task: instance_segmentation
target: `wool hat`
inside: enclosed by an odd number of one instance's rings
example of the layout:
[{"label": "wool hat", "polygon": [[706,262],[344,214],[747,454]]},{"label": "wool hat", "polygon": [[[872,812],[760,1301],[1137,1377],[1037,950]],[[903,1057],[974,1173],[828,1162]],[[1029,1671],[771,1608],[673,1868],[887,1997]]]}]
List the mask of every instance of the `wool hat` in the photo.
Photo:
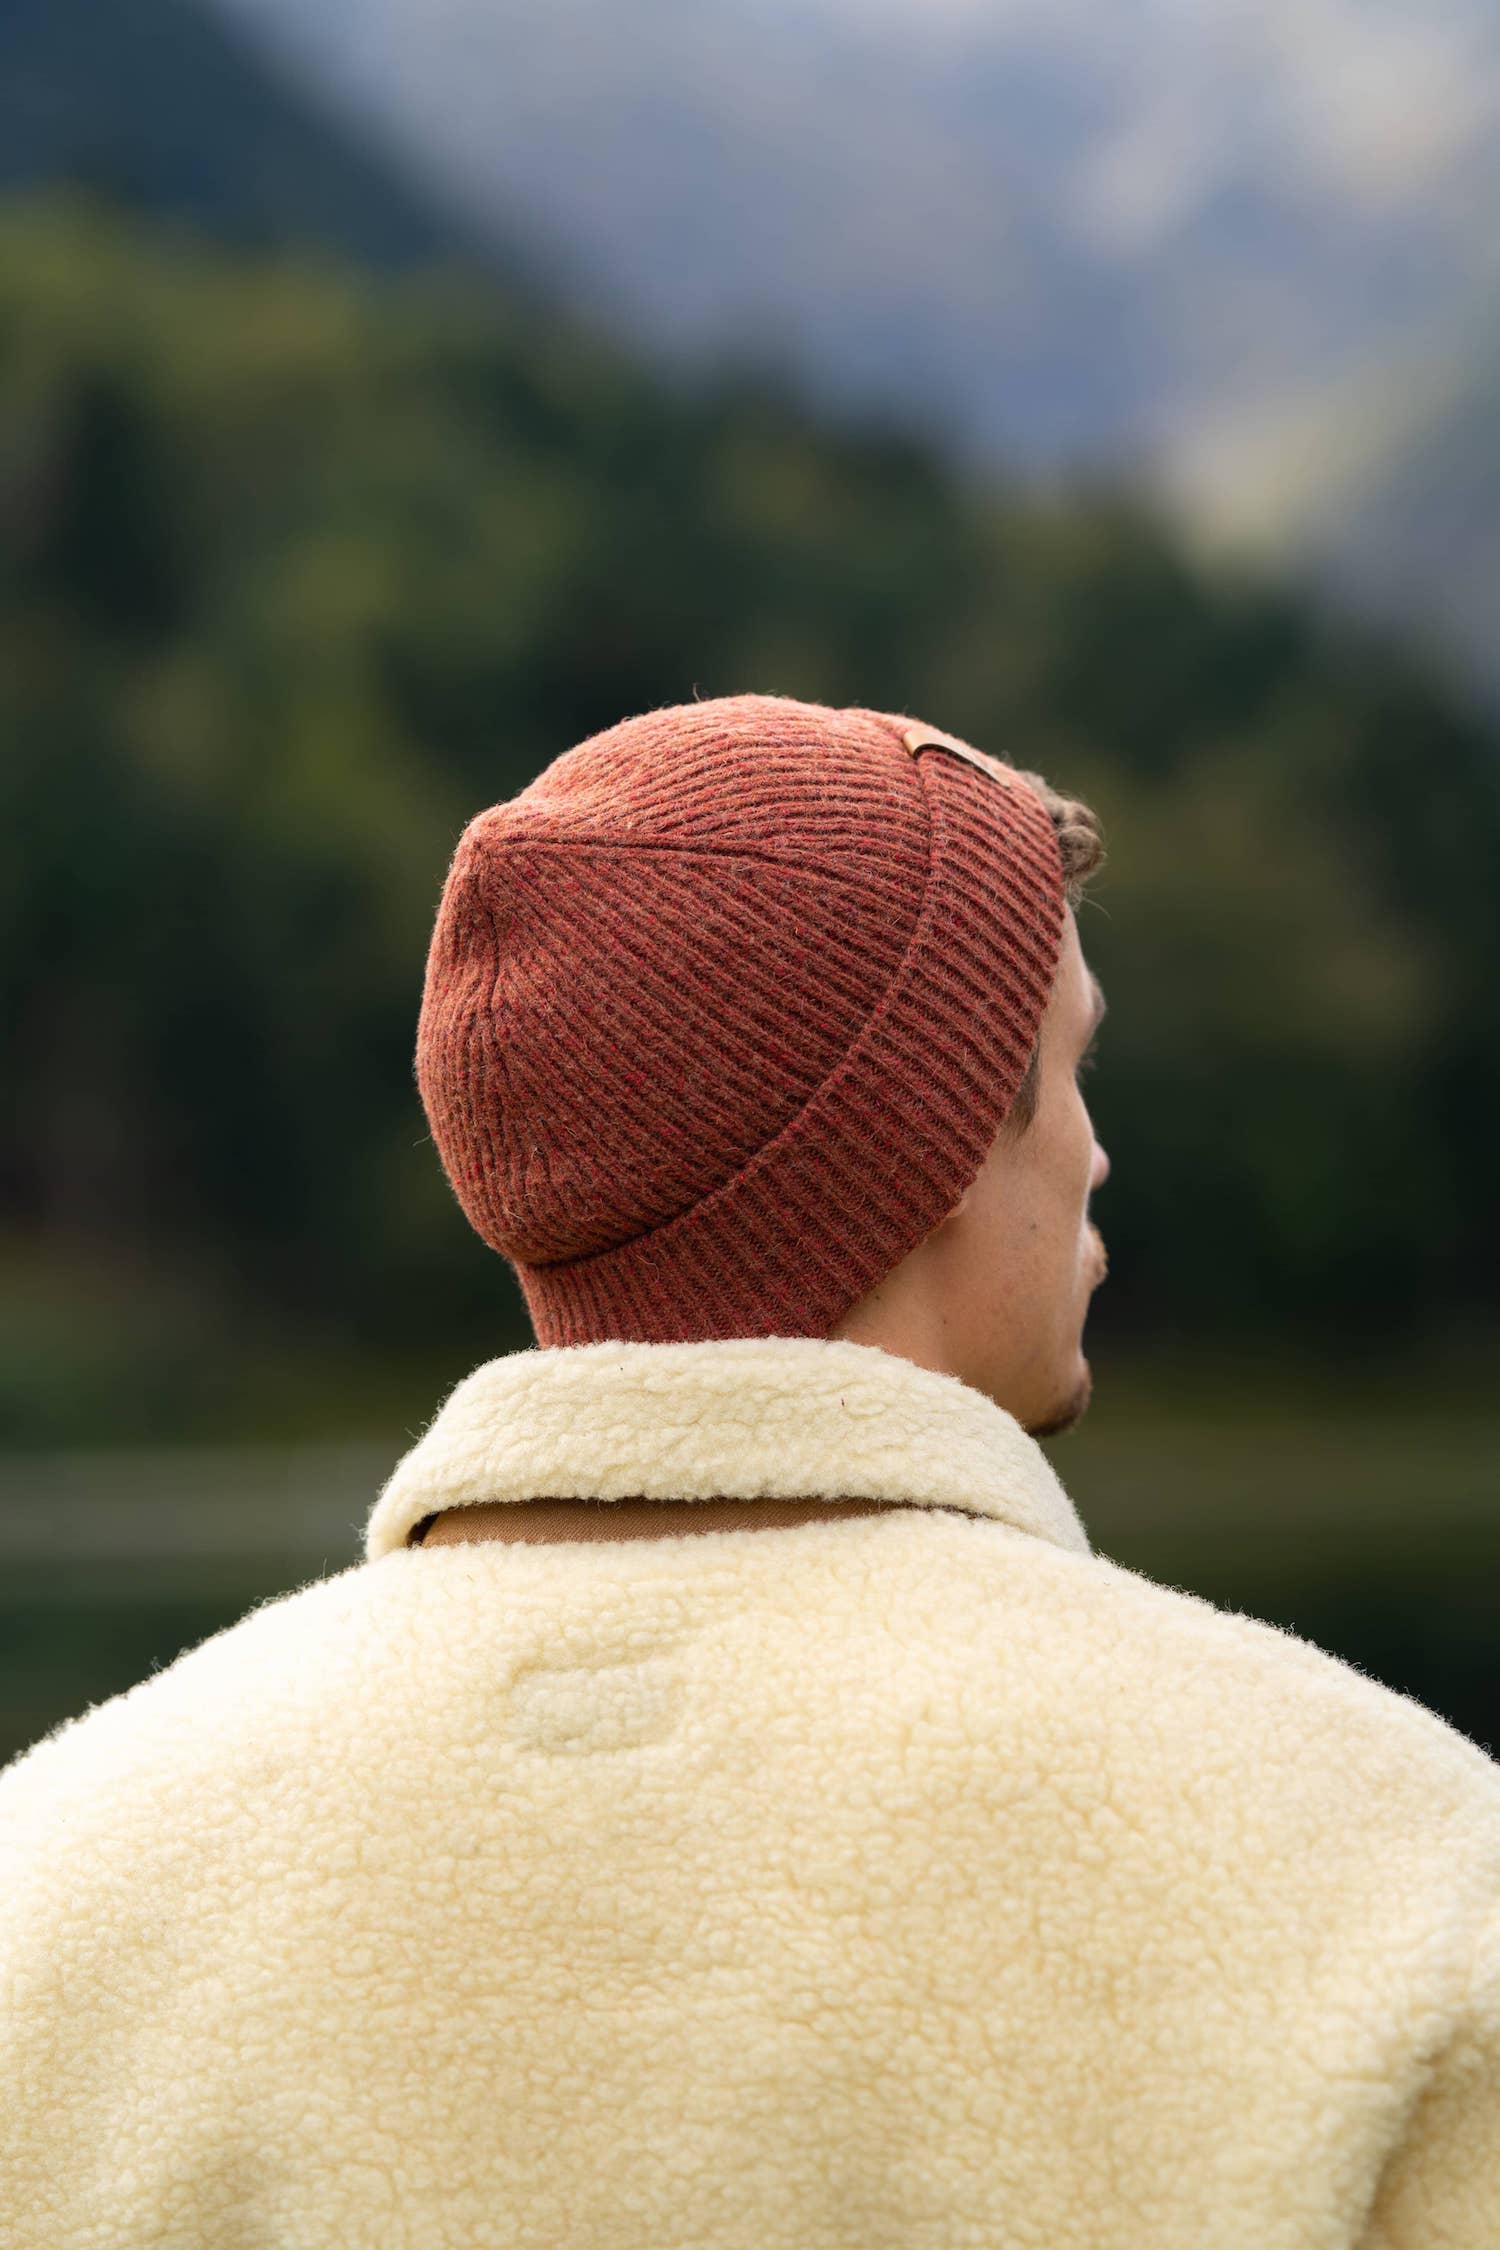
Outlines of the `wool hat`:
[{"label": "wool hat", "polygon": [[559,756],[519,794],[476,815],[459,837],[432,931],[417,1038],[416,1078],[436,1147],[457,1200],[479,1236],[514,1265],[540,1346],[828,1334],[840,1317],[937,1226],[979,1171],[1027,1068],[1060,956],[1067,898],[1056,832],[1039,794],[1017,770],[909,717],[744,693],[656,710],[612,726]]}]

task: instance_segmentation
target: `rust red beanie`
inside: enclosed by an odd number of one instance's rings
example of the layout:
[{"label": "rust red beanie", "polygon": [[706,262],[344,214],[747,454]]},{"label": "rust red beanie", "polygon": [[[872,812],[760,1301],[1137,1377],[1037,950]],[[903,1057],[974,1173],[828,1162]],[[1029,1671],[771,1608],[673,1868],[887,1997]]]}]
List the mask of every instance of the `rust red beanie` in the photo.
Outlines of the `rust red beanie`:
[{"label": "rust red beanie", "polygon": [[978,1173],[1028,1064],[1061,952],[1066,893],[1055,829],[1036,791],[1012,769],[906,717],[750,693],[656,710],[620,723],[562,754],[516,797],[480,813],[463,832],[445,882],[428,957],[417,1044],[417,1081],[444,1170],[471,1225],[516,1268],[540,1346],[823,1334],[934,1228]]}]

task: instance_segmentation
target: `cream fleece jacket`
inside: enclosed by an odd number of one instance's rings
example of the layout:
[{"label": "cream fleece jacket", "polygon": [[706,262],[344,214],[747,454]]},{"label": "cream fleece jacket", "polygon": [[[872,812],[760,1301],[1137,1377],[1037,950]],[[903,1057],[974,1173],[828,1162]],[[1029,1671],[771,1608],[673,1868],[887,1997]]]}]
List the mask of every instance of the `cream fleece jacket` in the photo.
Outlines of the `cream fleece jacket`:
[{"label": "cream fleece jacket", "polygon": [[[372,1507],[363,1562],[259,1607],[137,1687],[57,1729],[0,1774],[0,2233],[5,2250],[992,2250],[1491,2250],[1500,2244],[1500,1767],[1437,1717],[1289,1634],[1145,1579],[1095,1554],[1042,1449],[977,1391],[867,1346],[803,1338],[526,1351],[485,1363],[458,1385]],[[536,1495],[761,1496],[899,1497],[898,1511],[784,1528],[578,1544],[406,1545],[434,1508]]]}]

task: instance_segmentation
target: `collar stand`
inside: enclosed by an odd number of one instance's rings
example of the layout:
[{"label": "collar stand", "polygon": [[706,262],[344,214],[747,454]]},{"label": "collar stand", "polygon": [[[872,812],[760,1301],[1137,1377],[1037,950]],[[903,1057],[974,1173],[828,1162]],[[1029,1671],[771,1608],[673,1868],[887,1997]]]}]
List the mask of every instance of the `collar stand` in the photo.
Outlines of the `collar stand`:
[{"label": "collar stand", "polygon": [[402,1548],[417,1522],[445,1508],[530,1498],[661,1499],[855,1497],[948,1507],[995,1519],[1083,1555],[1093,1551],[1075,1509],[1040,1446],[1012,1415],[954,1376],[935,1373],[878,1348],[841,1339],[755,1337],[680,1343],[609,1342],[523,1350],[484,1362],[453,1388],[424,1434],[398,1464],[369,1514],[364,1545],[369,1561]]}]

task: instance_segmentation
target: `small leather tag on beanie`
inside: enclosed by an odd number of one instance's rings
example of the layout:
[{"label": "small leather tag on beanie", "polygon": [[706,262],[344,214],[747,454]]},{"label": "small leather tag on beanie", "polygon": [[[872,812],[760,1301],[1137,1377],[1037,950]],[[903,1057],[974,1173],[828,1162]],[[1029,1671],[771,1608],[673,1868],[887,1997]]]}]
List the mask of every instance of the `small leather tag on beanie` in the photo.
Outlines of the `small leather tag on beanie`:
[{"label": "small leather tag on beanie", "polygon": [[922,750],[930,748],[944,750],[975,766],[1005,789],[1010,790],[1011,783],[999,761],[938,730],[926,727],[916,727],[905,730],[902,737],[903,744],[914,758]]}]

